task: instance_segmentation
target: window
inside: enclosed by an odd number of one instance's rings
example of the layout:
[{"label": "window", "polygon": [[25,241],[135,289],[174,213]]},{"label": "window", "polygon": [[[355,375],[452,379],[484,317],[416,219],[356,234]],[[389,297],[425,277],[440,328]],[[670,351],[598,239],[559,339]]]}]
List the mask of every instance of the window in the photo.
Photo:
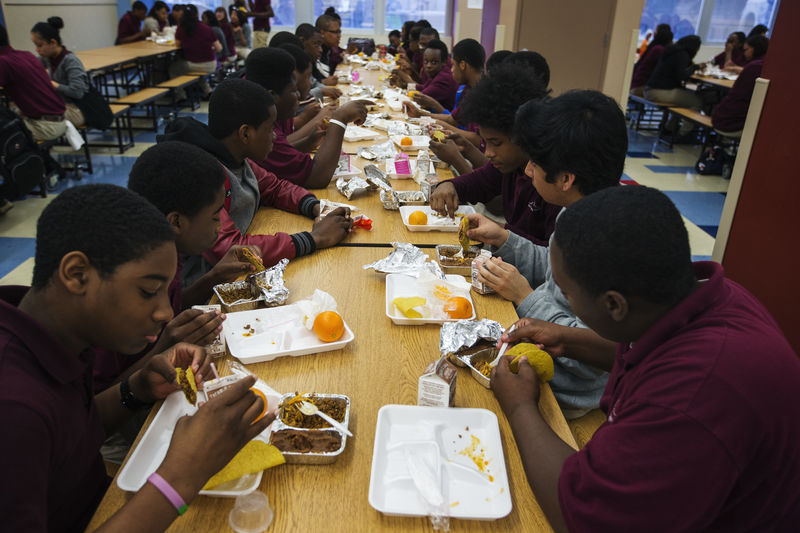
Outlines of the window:
[{"label": "window", "polygon": [[272,0],[271,5],[275,15],[271,20],[271,26],[295,26],[295,2],[292,0]]},{"label": "window", "polygon": [[374,0],[314,0],[314,18],[324,14],[326,8],[333,6],[342,20],[342,29],[359,30],[372,30],[374,27],[374,12],[375,4]]},{"label": "window", "polygon": [[643,39],[648,32],[654,33],[657,25],[664,23],[669,24],[673,32],[675,40],[687,35],[697,34],[697,29],[703,4],[703,0],[646,0],[640,23],[640,35]]},{"label": "window", "polygon": [[748,0],[744,1],[716,0],[704,39],[713,42],[725,42],[729,34],[735,31],[742,31],[747,35],[756,24],[763,24],[770,28],[773,24],[778,4],[778,0]]},{"label": "window", "polygon": [[429,21],[433,27],[437,29],[440,33],[444,33],[448,26],[446,23],[448,0],[386,0],[385,22],[384,29],[390,31],[395,29],[401,30],[403,23],[408,20],[418,20],[425,19]]}]

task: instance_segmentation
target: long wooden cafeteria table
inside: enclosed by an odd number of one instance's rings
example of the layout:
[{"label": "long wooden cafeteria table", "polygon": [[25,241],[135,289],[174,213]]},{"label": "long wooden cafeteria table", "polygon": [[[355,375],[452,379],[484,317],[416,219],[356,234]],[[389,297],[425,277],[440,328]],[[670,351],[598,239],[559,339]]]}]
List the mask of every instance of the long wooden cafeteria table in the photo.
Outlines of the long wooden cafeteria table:
[{"label": "long wooden cafeteria table", "polygon": [[174,52],[180,49],[174,45],[161,45],[148,41],[131,43],[75,52],[76,56],[80,59],[84,66],[85,70],[89,71],[107,69],[122,64],[140,60],[144,60],[151,57]]},{"label": "long wooden cafeteria table", "polygon": [[731,89],[736,81],[734,80],[704,75],[695,74],[691,76],[691,79],[697,82],[713,86],[727,89]]}]

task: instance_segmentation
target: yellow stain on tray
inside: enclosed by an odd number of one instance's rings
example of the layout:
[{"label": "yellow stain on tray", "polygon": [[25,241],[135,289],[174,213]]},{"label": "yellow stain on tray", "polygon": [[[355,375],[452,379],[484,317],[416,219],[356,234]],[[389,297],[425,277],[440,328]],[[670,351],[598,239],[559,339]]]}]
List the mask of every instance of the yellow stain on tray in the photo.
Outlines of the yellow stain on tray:
[{"label": "yellow stain on tray", "polygon": [[458,453],[471,459],[481,473],[486,474],[490,482],[494,482],[494,477],[487,472],[490,460],[486,458],[486,448],[481,443],[480,439],[474,435],[470,435],[471,439],[471,443],[465,448]]}]

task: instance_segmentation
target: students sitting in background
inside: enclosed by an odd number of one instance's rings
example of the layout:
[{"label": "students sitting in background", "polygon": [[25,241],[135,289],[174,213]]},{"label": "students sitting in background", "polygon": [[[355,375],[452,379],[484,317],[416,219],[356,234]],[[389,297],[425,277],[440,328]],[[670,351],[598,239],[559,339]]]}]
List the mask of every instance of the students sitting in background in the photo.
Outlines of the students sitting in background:
[{"label": "students sitting in background", "polygon": [[[459,85],[453,78],[451,70],[445,67],[449,58],[447,46],[441,41],[433,40],[427,44],[424,55],[424,67],[426,75],[426,79],[423,83],[417,84],[417,90],[437,101],[443,109],[454,109],[455,95]],[[406,89],[409,77],[403,72],[398,72],[392,76],[392,83]]]},{"label": "students sitting in background", "polygon": [[[213,155],[223,166],[229,182],[230,201],[220,213],[221,227],[215,244],[202,256],[212,265],[217,263],[233,245],[255,245],[261,249],[265,266],[271,266],[284,258],[293,259],[336,244],[346,236],[352,225],[348,210],[340,209],[314,222],[311,231],[293,234],[251,235],[247,232],[260,206],[276,208],[314,218],[319,215],[319,201],[310,192],[259,167],[252,160],[265,160],[273,145],[273,128],[277,113],[274,100],[268,91],[253,81],[238,79],[229,79],[217,86],[210,100],[208,126],[192,118],[182,117],[170,123],[158,141],[178,140],[196,145]],[[209,270],[208,264],[202,264],[196,256],[185,261],[182,276],[185,285]],[[265,52],[275,52],[275,49],[255,49],[247,61]]]},{"label": "students sitting in background", "polygon": [[388,34],[389,44],[387,47],[387,52],[393,55],[397,55],[398,52],[401,48],[401,35],[399,30],[393,30]]},{"label": "students sitting in background", "polygon": [[536,75],[545,87],[549,87],[550,75],[550,70],[549,65],[544,57],[536,51],[519,51],[508,55],[503,61],[504,63],[532,69]]},{"label": "students sitting in background", "polygon": [[507,50],[498,50],[490,55],[486,62],[486,72],[488,76],[495,67],[503,62],[506,58],[510,56],[514,52]]},{"label": "students sitting in background", "polygon": [[234,30],[232,24],[228,21],[228,17],[225,8],[221,7],[217,7],[214,13],[219,26],[223,33],[225,40],[226,47],[228,52],[227,60],[232,62],[237,60],[237,56],[236,44],[234,36]]},{"label": "students sitting in background", "polygon": [[231,55],[227,47],[227,41],[214,12],[210,10],[204,10],[201,16],[201,20],[202,24],[211,28],[216,40],[221,46],[216,55],[217,59],[220,63],[224,63],[228,58]]},{"label": "students sitting in background", "polygon": [[[38,220],[32,287],[0,287],[0,423],[8,436],[0,441],[0,467],[4,473],[0,482],[0,507],[5,531],[84,531],[110,482],[99,452],[103,439],[139,411],[179,389],[174,367],[193,368],[198,386],[210,375],[210,361],[203,348],[183,343],[150,359],[147,365],[119,384],[92,396],[92,347],[100,347],[126,353],[141,351],[173,315],[166,291],[176,267],[175,233],[162,214],[139,195],[114,185],[90,185],[64,190],[45,208]],[[178,420],[166,456],[155,469],[157,476],[145,484],[103,525],[106,531],[164,531],[179,514],[174,497],[165,495],[170,487],[182,502],[189,505],[209,478],[225,466],[242,446],[266,428],[274,418],[274,412],[254,423],[264,404],[249,389],[256,381],[250,376],[198,408],[196,415]]]},{"label": "students sitting in background", "polygon": [[[338,88],[326,86],[322,83],[325,78],[319,70],[318,63],[321,57],[323,40],[322,35],[313,25],[305,23],[297,27],[295,34],[301,41],[303,49],[311,61],[312,83],[312,94],[319,97],[326,96],[333,98],[338,98],[343,93]],[[332,79],[334,83],[337,81]]]},{"label": "students sitting in background", "polygon": [[148,32],[148,36],[152,33],[163,34],[164,28],[168,26],[168,17],[169,9],[166,3],[160,0],[157,0],[153,5],[143,23],[143,30]]},{"label": "students sitting in background", "polygon": [[410,31],[416,24],[416,22],[412,20],[408,20],[403,23],[401,30],[401,47],[403,52],[408,56],[412,53],[410,49]]},{"label": "students sitting in background", "polygon": [[[570,91],[552,99],[531,101],[521,107],[515,119],[514,138],[529,159],[525,172],[543,200],[552,205],[564,207],[567,213],[573,203],[602,189],[618,186],[624,167],[628,144],[626,121],[619,105],[611,98],[596,91]],[[470,237],[495,247],[495,256],[478,269],[478,278],[514,304],[518,315],[579,330],[576,335],[583,334],[586,327],[578,318],[554,280],[549,249],[503,228],[481,215],[469,215],[472,228],[468,233]],[[598,406],[608,378],[607,372],[588,363],[579,361],[569,355],[554,358],[555,373],[550,385],[567,419],[579,417]]]},{"label": "students sitting in background", "polygon": [[141,29],[142,22],[145,18],[147,13],[147,7],[142,1],[138,0],[133,3],[131,10],[127,11],[121,18],[118,25],[118,35],[115,44],[123,44],[143,40],[150,35],[149,29]]},{"label": "students sitting in background", "polygon": [[[181,47],[185,61],[175,61],[170,66],[170,76],[175,77],[193,71],[205,72],[209,73],[215,72],[217,67],[216,54],[222,52],[223,48],[217,37],[210,27],[198,21],[197,9],[194,5],[188,4],[181,18],[180,24],[175,35],[175,45]],[[211,88],[204,79],[200,84],[201,89],[206,97],[210,96]]]},{"label": "students sitting in background", "polygon": [[[310,188],[323,188],[328,185],[338,164],[345,129],[348,122],[362,123],[366,117],[367,111],[362,101],[351,101],[332,112],[321,113],[307,125],[310,131],[305,138],[298,140],[294,146],[286,138],[293,133],[293,121],[298,101],[297,77],[305,78],[310,72],[310,61],[298,66],[291,54],[284,50],[272,48],[253,50],[246,63],[246,75],[248,80],[255,82],[269,91],[277,113],[274,144],[268,156],[253,159],[261,167],[287,181]],[[323,141],[313,159],[301,149],[306,146],[315,147],[321,137]],[[330,122],[322,136],[322,120],[328,117]]]},{"label": "students sitting in background", "polygon": [[768,48],[769,40],[762,35],[757,35],[748,39],[744,47],[744,55],[747,61],[731,89],[714,109],[712,115],[712,126],[716,129],[728,133],[742,132],[753,92],[756,80],[761,74],[765,55]]},{"label": "students sitting in background", "polygon": [[339,46],[341,39],[341,21],[329,15],[322,15],[317,18],[315,26],[320,32],[323,38],[322,51],[321,55],[317,62],[317,67],[324,78],[320,81],[326,85],[336,85],[337,81],[335,74],[335,69],[343,60],[343,52]]},{"label": "students sitting in background", "polygon": [[[519,107],[529,101],[546,97],[547,91],[531,70],[507,65],[496,67],[493,78],[484,78],[471,91],[463,106],[462,114],[465,120],[478,124],[481,136],[486,142],[485,164],[456,178],[440,182],[431,194],[430,205],[436,212],[453,216],[459,205],[465,203],[488,202],[498,196],[502,197],[503,211],[507,228],[537,243],[546,245],[553,228],[556,216],[561,208],[546,204],[524,172],[529,159],[524,151],[511,140],[515,116]],[[450,141],[450,149],[457,152],[458,148]]]},{"label": "students sitting in background", "polygon": [[[703,102],[699,96],[693,92],[683,88],[683,84],[700,66],[693,63],[693,59],[697,53],[701,44],[701,38],[695,35],[690,35],[681,38],[677,42],[666,47],[662,54],[656,67],[647,82],[643,92],[645,98],[652,101],[696,110],[700,110]],[[670,120],[667,124],[667,129],[674,133],[678,128],[679,115],[672,114]],[[686,135],[695,127],[691,121],[683,121],[679,131],[680,135]]]},{"label": "students sitting in background", "polygon": [[61,17],[51,17],[45,22],[39,22],[31,29],[31,38],[45,68],[50,76],[52,85],[65,102],[64,117],[77,127],[84,125],[85,119],[83,114],[74,101],[82,99],[88,91],[91,83],[80,59],[63,45],[59,30],[64,27]]},{"label": "students sitting in background", "polygon": [[740,31],[730,33],[727,39],[724,51],[714,57],[712,63],[721,69],[734,66],[743,66],[747,61],[744,54],[744,46],[746,39],[746,35]]},{"label": "students sitting in background", "polygon": [[10,46],[7,32],[4,26],[0,25],[0,82],[10,102],[9,106],[12,111],[21,116],[25,124],[36,140],[51,140],[62,136],[67,129],[64,120],[65,108],[64,101],[54,87],[41,62],[31,52],[16,50]]},{"label": "students sitting in background", "polygon": [[[689,241],[680,212],[662,192],[643,186],[611,187],[576,202],[559,218],[550,251],[553,276],[572,308],[591,330],[530,323],[523,319],[502,340],[534,342],[556,355],[564,352],[611,373],[600,406],[609,418],[579,452],[562,441],[545,422],[538,410],[539,386],[535,370],[523,362],[517,375],[510,373],[507,356],[493,369],[491,386],[511,426],[530,486],[554,531],[724,531],[730,533],[756,531],[793,532],[800,521],[800,492],[791,488],[800,486],[800,404],[795,396],[800,382],[800,360],[765,307],[741,286],[726,278],[719,263],[691,262]],[[578,332],[591,337],[590,341],[575,336]]]},{"label": "students sitting in background", "polygon": [[170,13],[168,17],[168,22],[170,26],[177,27],[180,23],[180,21],[185,11],[185,5],[181,4],[174,4]]},{"label": "students sitting in background", "polygon": [[654,37],[645,50],[640,56],[634,67],[630,89],[631,94],[641,97],[643,96],[644,87],[656,66],[661,55],[665,47],[672,43],[673,37],[673,32],[668,24],[659,24],[656,28]]},{"label": "students sitting in background", "polygon": [[237,57],[244,60],[250,52],[252,48],[252,31],[247,19],[240,10],[232,7],[230,10],[230,21],[233,31],[234,41]]},{"label": "students sitting in background", "polygon": [[769,30],[765,25],[761,24],[757,24],[757,25],[753,27],[749,33],[748,32],[747,38],[753,37],[758,35],[766,37],[766,35]]}]

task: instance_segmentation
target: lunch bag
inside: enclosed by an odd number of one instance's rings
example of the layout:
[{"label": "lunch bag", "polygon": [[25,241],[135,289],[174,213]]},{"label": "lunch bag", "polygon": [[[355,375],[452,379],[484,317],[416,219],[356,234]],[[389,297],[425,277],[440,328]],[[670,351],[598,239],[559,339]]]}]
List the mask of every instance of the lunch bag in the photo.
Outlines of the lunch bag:
[{"label": "lunch bag", "polygon": [[32,135],[20,117],[8,109],[0,108],[0,171],[3,177],[2,196],[13,198],[24,195],[39,187],[44,191],[45,175],[46,169],[45,162]]},{"label": "lunch bag", "polygon": [[76,106],[80,109],[84,117],[86,126],[94,128],[104,130],[108,128],[113,121],[113,114],[108,104],[101,94],[95,87],[90,85],[89,90],[85,93],[83,97],[75,101]]}]

